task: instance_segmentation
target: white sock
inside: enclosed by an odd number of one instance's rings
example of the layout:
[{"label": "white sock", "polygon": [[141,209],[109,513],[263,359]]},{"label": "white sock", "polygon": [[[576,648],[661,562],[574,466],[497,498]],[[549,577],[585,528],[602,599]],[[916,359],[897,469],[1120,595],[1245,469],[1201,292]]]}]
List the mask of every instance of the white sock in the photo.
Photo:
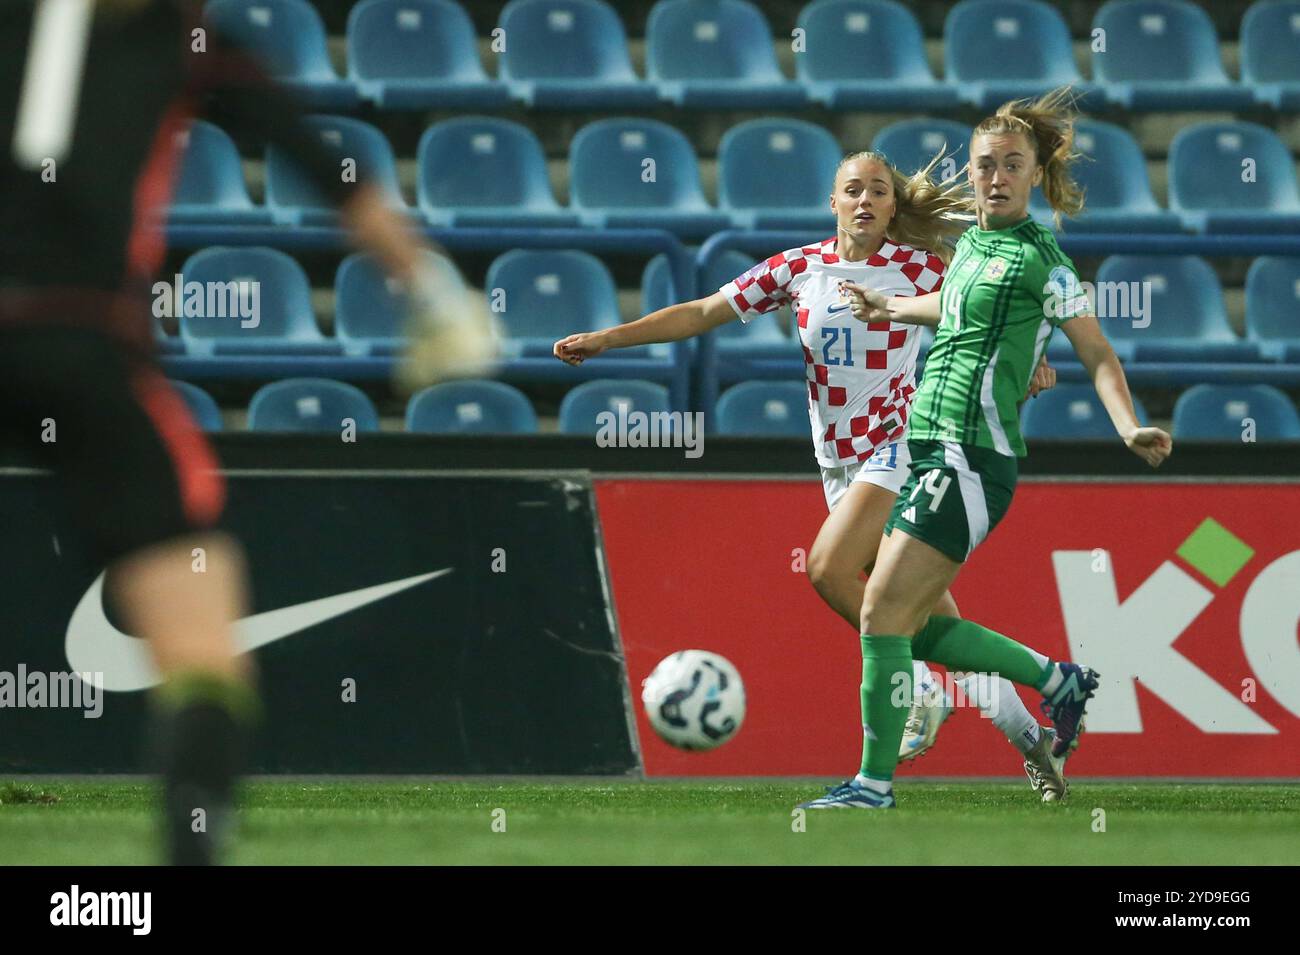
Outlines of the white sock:
[{"label": "white sock", "polygon": [[924,692],[928,690],[936,681],[936,677],[924,662],[920,660],[914,660],[913,675],[913,701],[920,701]]},{"label": "white sock", "polygon": [[1037,721],[1028,711],[1013,685],[1004,678],[994,678],[987,674],[977,673],[962,674],[957,683],[965,693],[1021,753],[1027,753],[1038,741],[1041,730]]},{"label": "white sock", "polygon": [[854,782],[859,786],[870,790],[880,795],[886,795],[892,792],[892,781],[877,780],[869,778],[860,773],[855,776]]},{"label": "white sock", "polygon": [[[1039,691],[1044,697],[1049,697],[1061,686],[1064,681],[1064,675],[1059,664],[1052,664],[1051,673],[1047,681]],[[1047,661],[1045,657],[1042,663],[1046,664]]]}]

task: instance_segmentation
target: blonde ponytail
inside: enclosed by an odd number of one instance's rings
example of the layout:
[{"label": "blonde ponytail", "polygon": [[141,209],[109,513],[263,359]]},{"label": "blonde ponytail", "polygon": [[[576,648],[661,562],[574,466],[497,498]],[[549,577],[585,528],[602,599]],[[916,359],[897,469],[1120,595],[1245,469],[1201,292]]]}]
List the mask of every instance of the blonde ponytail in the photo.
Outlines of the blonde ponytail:
[{"label": "blonde ponytail", "polygon": [[1074,149],[1075,122],[1077,118],[1072,90],[1068,87],[1060,87],[1035,100],[1024,99],[1005,103],[991,116],[983,120],[975,129],[973,135],[1019,133],[1025,135],[1034,148],[1038,164],[1043,167],[1042,191],[1054,214],[1058,229],[1063,215],[1076,216],[1084,207],[1084,191],[1073,179],[1070,166],[1081,156]]}]

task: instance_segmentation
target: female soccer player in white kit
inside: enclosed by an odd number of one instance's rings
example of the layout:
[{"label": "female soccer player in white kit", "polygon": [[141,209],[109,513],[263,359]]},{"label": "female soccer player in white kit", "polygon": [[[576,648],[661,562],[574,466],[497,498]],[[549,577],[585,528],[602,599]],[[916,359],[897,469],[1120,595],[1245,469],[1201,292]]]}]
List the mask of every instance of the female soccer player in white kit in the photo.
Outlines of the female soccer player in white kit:
[{"label": "female soccer player in white kit", "polygon": [[[941,156],[908,179],[879,153],[861,152],[845,158],[838,168],[829,204],[837,219],[837,235],[816,244],[783,252],[761,262],[705,298],[664,308],[633,322],[600,331],[570,335],[554,344],[554,356],[576,366],[610,348],[674,341],[698,335],[737,317],[746,322],[788,303],[794,307],[809,389],[809,415],[829,513],[808,556],[810,581],[827,604],[857,629],[865,586],[862,575],[873,567],[883,527],[908,472],[908,447],[902,439],[916,385],[916,365],[920,341],[917,327],[888,322],[864,323],[854,318],[840,284],[850,282],[902,297],[938,291],[949,252],[947,243],[968,228],[970,204],[955,181],[935,183],[929,177]],[[1029,713],[1009,681],[971,675],[959,682],[966,694],[1025,756],[1025,769],[1044,802],[1063,799],[1067,791],[1061,760],[1050,757],[1050,736]],[[929,748],[953,704],[924,663],[916,661],[914,701],[899,759],[912,759]],[[935,615],[960,616],[951,595],[945,592],[934,609]],[[1055,375],[1043,365],[1036,375],[1030,394],[1051,386]]]}]

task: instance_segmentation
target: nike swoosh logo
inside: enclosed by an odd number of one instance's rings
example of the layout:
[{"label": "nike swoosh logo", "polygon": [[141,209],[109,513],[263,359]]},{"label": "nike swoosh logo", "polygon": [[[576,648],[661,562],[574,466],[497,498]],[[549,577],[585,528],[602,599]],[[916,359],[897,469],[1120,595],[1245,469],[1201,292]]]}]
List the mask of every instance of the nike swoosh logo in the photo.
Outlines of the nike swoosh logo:
[{"label": "nike swoosh logo", "polygon": [[828,313],[833,313],[842,311],[851,307],[851,302],[836,306],[828,306],[827,309]]},{"label": "nike swoosh logo", "polygon": [[[71,671],[103,674],[102,689],[119,692],[137,691],[157,685],[161,680],[145,642],[120,631],[108,620],[103,608],[102,595],[104,576],[100,574],[80,600],[70,619],[65,636],[65,652]],[[253,615],[235,622],[235,635],[240,652],[248,652],[402,591],[452,572],[451,567]]]}]

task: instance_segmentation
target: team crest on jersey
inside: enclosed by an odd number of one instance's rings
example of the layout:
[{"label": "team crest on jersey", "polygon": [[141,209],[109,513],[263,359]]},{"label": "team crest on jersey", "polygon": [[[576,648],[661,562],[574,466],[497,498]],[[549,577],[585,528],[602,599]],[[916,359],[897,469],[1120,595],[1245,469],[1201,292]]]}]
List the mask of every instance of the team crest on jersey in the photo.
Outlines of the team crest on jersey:
[{"label": "team crest on jersey", "polygon": [[1002,258],[993,258],[989,262],[985,269],[987,277],[994,280],[1000,279],[1006,273],[1007,263]]}]

